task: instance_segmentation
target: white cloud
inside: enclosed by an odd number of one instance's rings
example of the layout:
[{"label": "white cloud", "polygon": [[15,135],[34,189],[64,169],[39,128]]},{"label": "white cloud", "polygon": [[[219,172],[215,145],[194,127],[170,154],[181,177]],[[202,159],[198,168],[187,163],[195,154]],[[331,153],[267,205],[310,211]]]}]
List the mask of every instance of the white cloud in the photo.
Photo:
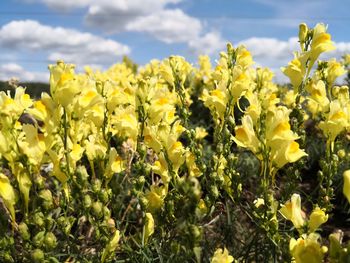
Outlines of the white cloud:
[{"label": "white cloud", "polygon": [[166,43],[177,43],[188,42],[195,38],[199,35],[202,30],[201,22],[197,19],[189,16],[179,9],[173,9],[169,10],[164,10],[154,13],[150,15],[140,17],[131,22],[126,25],[126,30],[130,31],[145,32],[149,33],[156,38]]},{"label": "white cloud", "polygon": [[275,59],[288,59],[291,55],[293,51],[297,51],[299,47],[298,38],[293,37],[288,39],[287,41],[280,40],[275,38],[260,38],[254,37],[241,41],[240,44],[244,44],[252,53],[257,59],[263,58],[264,59],[268,57]]},{"label": "white cloud", "polygon": [[26,70],[21,66],[15,63],[9,63],[5,64],[1,64],[0,67],[0,80],[5,81],[7,81],[13,78],[19,79],[20,81],[33,82],[43,82],[47,83],[49,78],[49,73],[47,72],[40,72],[28,71]]},{"label": "white cloud", "polygon": [[49,60],[63,59],[73,63],[82,64],[88,64],[101,62],[106,63],[110,63],[115,62],[116,58],[130,53],[129,47],[113,40],[104,38],[88,33],[81,32],[77,30],[58,27],[47,26],[33,20],[22,20],[18,21],[13,21],[0,27],[0,47],[7,48],[12,50],[28,50],[36,52],[44,52],[49,54],[48,57]]},{"label": "white cloud", "polygon": [[215,54],[219,51],[225,49],[226,43],[227,41],[223,39],[222,38],[221,34],[218,32],[209,32],[203,36],[196,39],[189,41],[189,46],[192,51],[197,55],[205,54],[207,55],[211,55]]},{"label": "white cloud", "polygon": [[[168,6],[171,4],[176,4],[184,0],[104,0],[96,1],[90,0],[68,1],[44,0],[37,0],[58,11],[65,11],[83,7],[87,8],[87,12],[84,19],[86,24],[91,27],[101,29],[105,32],[110,34],[114,34],[122,32],[133,32],[146,33],[159,40],[167,44],[178,43],[186,43],[192,51],[198,51],[202,50],[206,53],[212,53],[219,46],[217,41],[221,39],[220,33],[206,32],[200,19],[190,16],[178,8]],[[205,47],[204,44],[209,44],[209,47]]]}]

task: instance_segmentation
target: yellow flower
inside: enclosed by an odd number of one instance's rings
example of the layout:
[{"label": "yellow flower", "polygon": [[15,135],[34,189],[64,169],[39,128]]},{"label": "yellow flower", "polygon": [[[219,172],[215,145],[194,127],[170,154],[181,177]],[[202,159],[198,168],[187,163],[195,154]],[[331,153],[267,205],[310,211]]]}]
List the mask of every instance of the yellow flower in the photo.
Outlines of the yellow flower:
[{"label": "yellow flower", "polygon": [[257,153],[259,151],[260,143],[256,135],[254,130],[252,118],[248,115],[244,115],[242,118],[242,125],[236,127],[235,130],[235,137],[233,137],[233,139],[238,146],[250,149],[253,153]]},{"label": "yellow flower", "polygon": [[349,122],[348,117],[349,119],[348,108],[343,106],[342,106],[339,100],[333,100],[330,104],[330,110],[325,121],[321,121],[319,125],[319,127],[320,127],[331,142],[334,141],[338,134],[342,132],[345,128],[349,126]]},{"label": "yellow flower", "polygon": [[44,136],[43,134],[39,134],[37,128],[32,125],[24,124],[22,127],[25,137],[23,140],[18,140],[18,144],[23,152],[28,158],[29,161],[34,165],[39,165],[41,162],[46,149],[46,146],[44,140]]},{"label": "yellow flower", "polygon": [[282,67],[281,69],[284,74],[289,78],[294,88],[295,93],[297,93],[299,87],[303,80],[306,73],[306,62],[308,58],[308,54],[298,55],[300,54],[295,53],[294,55],[294,59],[290,62],[289,62],[287,67]]},{"label": "yellow flower", "polygon": [[312,80],[306,86],[306,91],[308,91],[309,92],[311,96],[309,98],[308,105],[311,110],[312,108],[312,113],[315,114],[320,111],[321,112],[323,112],[327,110],[329,105],[329,99],[327,98],[326,89],[325,83],[321,80],[319,80],[316,82]]},{"label": "yellow flower", "polygon": [[186,154],[186,163],[188,170],[190,176],[199,177],[201,174],[201,172],[199,168],[197,167],[196,162],[196,158],[194,154],[189,151],[187,151]]},{"label": "yellow flower", "polygon": [[131,106],[125,107],[127,108],[122,107],[118,107],[115,111],[115,115],[112,115],[111,124],[114,132],[118,135],[123,138],[129,138],[135,141],[137,140],[138,132],[138,122],[134,107],[130,105]]},{"label": "yellow flower", "polygon": [[295,140],[299,137],[292,132],[289,122],[289,115],[291,111],[287,108],[283,106],[279,106],[274,108],[267,113],[266,122],[266,135],[267,145],[275,149],[277,143],[277,148],[279,148],[279,143],[283,142]]},{"label": "yellow flower", "polygon": [[97,136],[99,135],[89,135],[88,139],[86,141],[85,139],[84,145],[86,152],[86,154],[89,160],[92,161],[95,159],[100,158],[104,158],[106,154],[107,148],[106,144],[102,139]]},{"label": "yellow flower", "polygon": [[339,62],[338,62],[334,59],[332,59],[327,62],[326,74],[328,85],[331,86],[333,85],[335,80],[340,76],[345,74],[346,72],[343,65]]},{"label": "yellow flower", "polygon": [[221,120],[223,120],[227,102],[228,102],[228,96],[226,91],[223,91],[219,89],[214,89],[209,92],[205,89],[200,99],[204,101],[204,105],[210,109],[212,113],[213,114],[217,114],[217,117]]},{"label": "yellow flower", "polygon": [[293,237],[290,241],[290,246],[289,244],[291,255],[294,257],[295,263],[319,263],[323,262],[323,259],[326,248],[321,246],[318,241],[320,237],[317,233],[312,233],[308,235],[304,235],[297,240],[296,241]]},{"label": "yellow flower", "polygon": [[225,247],[223,251],[221,248],[218,248],[215,252],[211,260],[211,263],[230,263],[234,261],[234,258],[230,255],[229,254],[227,249]]},{"label": "yellow flower", "polygon": [[344,182],[343,187],[343,193],[349,202],[350,204],[350,170],[346,170],[345,172],[344,170],[343,177]]},{"label": "yellow flower", "polygon": [[26,211],[27,212],[28,210],[30,194],[30,190],[32,185],[32,181],[31,180],[30,175],[28,172],[21,163],[17,164],[17,163],[12,165],[11,169],[18,183],[19,188],[20,192],[23,196],[24,203]]},{"label": "yellow flower", "polygon": [[260,116],[261,112],[261,104],[259,98],[259,94],[256,92],[252,92],[248,91],[245,95],[245,98],[247,98],[249,102],[249,106],[248,107],[245,111],[245,114],[250,116],[254,124],[256,124]]},{"label": "yellow flower", "polygon": [[81,87],[78,81],[76,81],[74,70],[75,66],[71,64],[65,64],[62,60],[58,60],[56,65],[49,65],[50,75],[50,91],[53,99],[64,107],[67,107],[73,100],[76,94],[77,94],[81,91]]},{"label": "yellow flower", "polygon": [[293,194],[290,201],[288,201],[281,207],[280,212],[283,216],[285,218],[288,220],[292,221],[293,224],[295,228],[300,229],[305,223],[304,217],[304,213],[301,209],[301,199],[299,194]]},{"label": "yellow flower", "polygon": [[151,190],[147,192],[145,196],[148,202],[147,210],[153,213],[158,210],[163,206],[164,200],[167,194],[167,187],[163,186],[159,186],[151,185],[150,189]]},{"label": "yellow flower", "polygon": [[324,24],[318,23],[313,30],[313,35],[311,44],[310,57],[311,61],[310,62],[310,67],[313,67],[312,66],[317,59],[321,53],[330,51],[335,49],[335,47],[332,41],[331,40],[331,35],[327,33],[326,32],[326,27]]},{"label": "yellow flower", "polygon": [[328,219],[328,215],[324,213],[326,212],[317,206],[312,212],[310,216],[309,223],[309,230],[310,232],[314,232],[319,226],[325,223]]},{"label": "yellow flower", "polygon": [[14,189],[11,184],[10,181],[6,175],[2,173],[0,173],[0,196],[4,202],[4,203],[6,207],[10,213],[12,221],[15,222],[15,208],[14,208],[16,201],[16,197]]},{"label": "yellow flower", "polygon": [[151,213],[146,213],[145,216],[144,234],[144,240],[146,245],[148,241],[148,239],[154,232],[154,221],[153,217]]},{"label": "yellow flower", "polygon": [[237,59],[236,64],[244,69],[246,69],[254,63],[253,59],[250,52],[247,50],[245,46],[241,45],[242,46],[238,46],[236,50],[236,57],[237,55],[236,61]]},{"label": "yellow flower", "polygon": [[113,237],[111,239],[107,245],[104,249],[102,254],[101,261],[102,263],[105,262],[106,258],[111,254],[114,252],[118,245],[118,243],[120,239],[120,234],[119,230],[115,230]]},{"label": "yellow flower", "polygon": [[196,127],[195,130],[195,139],[197,140],[201,140],[207,136],[208,134],[205,128],[201,127]]},{"label": "yellow flower", "polygon": [[305,156],[307,156],[307,153],[299,148],[299,144],[297,142],[293,141],[286,141],[280,143],[279,147],[273,148],[272,148],[270,157],[272,162],[273,162],[276,167],[279,168],[283,167],[285,164],[290,163],[296,162],[296,161]]},{"label": "yellow flower", "polygon": [[175,141],[167,150],[167,152],[169,159],[171,162],[173,166],[173,170],[176,171],[178,170],[181,165],[185,162],[186,158],[186,151],[181,142],[179,141]]}]

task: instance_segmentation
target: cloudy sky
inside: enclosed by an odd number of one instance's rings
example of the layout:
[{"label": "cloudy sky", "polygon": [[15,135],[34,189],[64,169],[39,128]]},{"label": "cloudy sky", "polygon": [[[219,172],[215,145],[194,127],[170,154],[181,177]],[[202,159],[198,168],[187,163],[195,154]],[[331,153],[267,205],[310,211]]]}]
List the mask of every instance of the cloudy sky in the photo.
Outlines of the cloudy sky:
[{"label": "cloudy sky", "polygon": [[346,52],[350,53],[350,0],[98,0],[1,0],[0,5],[0,80],[6,80],[14,76],[23,81],[48,81],[47,65],[61,59],[78,65],[78,71],[85,65],[91,65],[96,68],[104,69],[116,62],[120,61],[123,55],[127,55],[137,63],[143,65],[153,58],[162,59],[174,54],[183,56],[195,65],[198,54],[209,54],[214,64],[220,50],[225,50],[225,45],[229,40],[234,46],[244,43],[252,53],[257,66],[266,66],[275,70],[277,79],[282,80],[279,68],[287,64],[293,56],[292,52],[298,48],[297,37],[299,23],[306,22],[310,27],[321,21],[326,24],[338,49],[327,56],[338,58]]}]

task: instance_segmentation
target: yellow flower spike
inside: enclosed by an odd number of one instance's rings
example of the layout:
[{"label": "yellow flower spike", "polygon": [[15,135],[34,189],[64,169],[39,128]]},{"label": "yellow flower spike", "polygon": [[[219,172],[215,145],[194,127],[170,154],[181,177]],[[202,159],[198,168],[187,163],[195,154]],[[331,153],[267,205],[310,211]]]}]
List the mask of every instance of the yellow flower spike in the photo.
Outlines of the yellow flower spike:
[{"label": "yellow flower spike", "polygon": [[310,216],[309,223],[309,232],[313,232],[318,229],[318,227],[328,221],[328,215],[324,213],[326,212],[317,206],[312,212]]},{"label": "yellow flower spike", "polygon": [[323,258],[325,253],[326,253],[326,249],[320,245],[318,241],[320,237],[317,233],[312,233],[308,235],[304,235],[297,240],[296,241],[293,237],[290,241],[289,245],[291,254],[293,256],[294,260],[295,263],[319,263],[323,262]]},{"label": "yellow flower spike", "polygon": [[147,244],[148,242],[149,237],[154,233],[154,221],[153,217],[151,213],[146,213],[145,216],[144,233],[144,243]]},{"label": "yellow flower spike", "polygon": [[14,208],[16,201],[16,195],[14,189],[11,184],[10,181],[6,175],[2,173],[0,173],[0,196],[4,202],[4,203],[6,207],[10,213],[13,224],[15,224],[15,208]]},{"label": "yellow flower spike", "polygon": [[234,259],[231,255],[230,256],[227,249],[225,247],[223,251],[221,248],[218,248],[215,252],[211,260],[211,263],[231,263],[235,260]]},{"label": "yellow flower spike", "polygon": [[114,234],[112,238],[104,249],[102,255],[101,259],[101,263],[104,263],[107,257],[115,251],[118,245],[120,238],[120,234],[119,230],[115,230]]},{"label": "yellow flower spike", "polygon": [[290,201],[288,201],[283,205],[282,206],[280,210],[279,210],[283,217],[291,221],[296,229],[299,229],[304,226],[305,222],[304,216],[304,212],[301,209],[301,199],[299,194],[293,194]]},{"label": "yellow flower spike", "polygon": [[347,199],[350,204],[350,170],[346,170],[345,172],[344,170],[343,177],[344,182],[343,187],[343,193]]}]

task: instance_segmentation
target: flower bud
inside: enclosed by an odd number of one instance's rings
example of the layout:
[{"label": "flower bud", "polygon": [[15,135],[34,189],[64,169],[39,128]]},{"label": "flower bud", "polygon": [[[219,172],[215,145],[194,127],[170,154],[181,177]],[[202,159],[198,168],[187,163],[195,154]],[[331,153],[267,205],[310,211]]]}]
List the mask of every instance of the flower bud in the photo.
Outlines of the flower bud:
[{"label": "flower bud", "polygon": [[114,219],[110,218],[109,218],[106,223],[107,227],[111,230],[114,230],[115,228],[115,223]]},{"label": "flower bud", "polygon": [[338,157],[341,159],[343,159],[346,155],[346,153],[344,149],[340,149],[337,153]]},{"label": "flower bud", "polygon": [[190,232],[194,240],[199,240],[201,236],[201,231],[199,227],[195,225],[191,225],[190,228]]},{"label": "flower bud", "polygon": [[41,231],[35,235],[33,239],[33,242],[36,247],[42,247],[42,246],[44,242],[45,235],[45,231]]},{"label": "flower bud", "polygon": [[213,198],[216,199],[219,197],[219,191],[216,185],[211,185],[210,189],[210,193]]},{"label": "flower bud", "polygon": [[45,185],[45,181],[43,177],[39,174],[37,174],[36,176],[35,174],[35,178],[34,182],[39,189],[45,188],[44,187]]},{"label": "flower bud", "polygon": [[7,253],[2,255],[2,260],[3,258],[4,262],[13,263],[15,262],[11,255]]},{"label": "flower bud", "polygon": [[107,191],[103,190],[99,192],[98,196],[99,200],[103,203],[107,203],[109,201],[109,197]]},{"label": "flower bud", "polygon": [[81,165],[76,168],[76,172],[78,176],[80,182],[84,185],[87,181],[89,177],[89,175],[87,171],[85,166],[84,166]]},{"label": "flower bud", "polygon": [[310,216],[309,222],[309,226],[310,232],[314,232],[321,224],[325,223],[328,219],[328,215],[324,213],[326,212],[318,207],[316,207],[312,212]]},{"label": "flower bud", "polygon": [[93,203],[92,206],[92,211],[94,215],[98,218],[101,218],[103,215],[103,204],[101,202],[97,201]]},{"label": "flower bud", "polygon": [[343,177],[344,182],[343,187],[343,193],[349,202],[350,204],[350,170],[346,170],[345,172],[344,170]]},{"label": "flower bud", "polygon": [[299,40],[301,44],[305,43],[307,36],[308,32],[308,28],[306,24],[305,23],[301,23],[299,26]]},{"label": "flower bud", "polygon": [[44,208],[48,210],[52,208],[53,206],[53,200],[51,191],[47,189],[43,190],[42,189],[39,193],[39,196],[42,200],[42,204]]},{"label": "flower bud", "polygon": [[142,196],[139,200],[141,205],[144,209],[147,208],[148,204],[148,202],[147,198],[143,197]]},{"label": "flower bud", "polygon": [[48,232],[48,234],[47,232],[44,239],[45,245],[48,249],[52,249],[56,247],[57,243],[57,241],[56,237],[52,232]]},{"label": "flower bud", "polygon": [[146,181],[144,176],[139,176],[137,180],[137,188],[141,188],[144,184]]},{"label": "flower bud", "polygon": [[38,212],[34,214],[33,220],[35,224],[39,227],[43,227],[45,222],[44,221],[44,216],[42,212]]},{"label": "flower bud", "polygon": [[101,186],[102,184],[100,180],[98,179],[97,179],[93,182],[92,189],[95,193],[96,193],[100,191],[101,190]]},{"label": "flower bud", "polygon": [[24,241],[25,240],[29,240],[30,238],[30,234],[27,224],[26,224],[23,222],[22,222],[18,225],[18,229],[20,234]]},{"label": "flower bud", "polygon": [[40,249],[36,249],[32,251],[31,256],[31,257],[33,261],[34,262],[36,263],[43,262],[44,258],[44,252]]},{"label": "flower bud", "polygon": [[86,209],[90,208],[92,203],[92,199],[91,199],[90,195],[84,195],[83,204],[85,209]]},{"label": "flower bud", "polygon": [[110,218],[111,216],[111,212],[109,208],[105,206],[103,208],[103,214],[105,218]]}]

